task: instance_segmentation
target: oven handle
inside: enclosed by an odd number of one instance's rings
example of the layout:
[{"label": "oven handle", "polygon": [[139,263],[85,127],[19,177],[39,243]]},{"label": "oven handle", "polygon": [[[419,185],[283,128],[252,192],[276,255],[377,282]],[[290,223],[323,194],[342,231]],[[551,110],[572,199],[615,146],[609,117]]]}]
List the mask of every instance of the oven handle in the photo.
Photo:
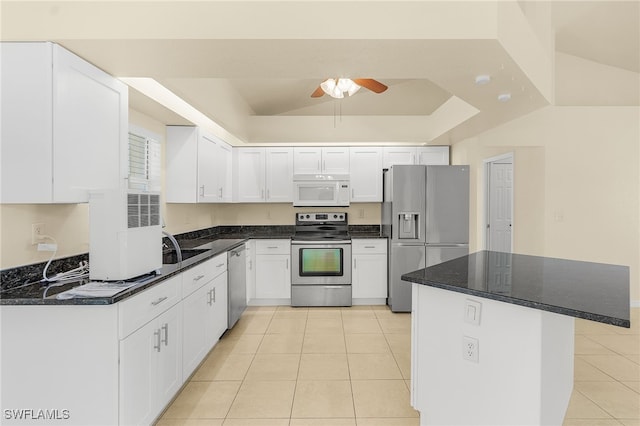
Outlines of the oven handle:
[{"label": "oven handle", "polygon": [[341,286],[339,285],[335,286],[323,286],[323,288],[328,289],[341,289],[345,287],[344,285]]},{"label": "oven handle", "polygon": [[351,244],[351,240],[327,240],[321,241],[299,240],[292,240],[291,243],[293,245],[324,245],[347,244]]}]

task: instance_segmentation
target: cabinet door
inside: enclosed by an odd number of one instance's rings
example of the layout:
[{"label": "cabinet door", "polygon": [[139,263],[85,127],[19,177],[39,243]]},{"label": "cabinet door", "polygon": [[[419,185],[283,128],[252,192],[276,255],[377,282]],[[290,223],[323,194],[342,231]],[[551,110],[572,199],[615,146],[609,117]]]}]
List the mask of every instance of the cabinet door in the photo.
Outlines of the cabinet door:
[{"label": "cabinet door", "polygon": [[223,202],[232,202],[232,148],[222,141],[218,141],[217,146],[216,165],[217,163],[217,178],[219,189],[219,197],[218,201]]},{"label": "cabinet door", "polygon": [[261,299],[279,299],[283,298],[287,299],[291,297],[290,255],[256,255],[256,298]]},{"label": "cabinet door", "polygon": [[126,85],[68,51],[54,44],[54,59],[53,180],[53,194],[54,202],[88,202],[88,189],[116,188],[125,183],[123,179],[127,176],[128,116],[128,90]]},{"label": "cabinet door", "polygon": [[208,350],[207,345],[207,331],[206,329],[208,316],[210,295],[212,285],[208,283],[183,300],[183,354],[182,371],[183,377],[187,378],[196,368],[205,356]]},{"label": "cabinet door", "polygon": [[166,202],[171,203],[197,203],[199,191],[198,184],[198,128],[191,126],[166,126],[166,142],[165,165],[166,177],[165,182]]},{"label": "cabinet door", "polygon": [[382,149],[378,147],[352,147],[350,150],[350,164],[351,202],[382,202]]},{"label": "cabinet door", "polygon": [[236,148],[234,153],[235,157],[234,184],[235,191],[234,198],[237,202],[263,202],[265,194],[265,148]]},{"label": "cabinet door", "polygon": [[211,292],[209,310],[209,316],[207,321],[210,326],[210,330],[208,333],[207,348],[209,349],[213,347],[223,333],[227,330],[228,318],[228,309],[227,278],[227,271],[214,279],[209,287],[211,288]]},{"label": "cabinet door", "polygon": [[220,188],[218,180],[218,172],[216,169],[218,150],[216,142],[212,136],[201,134],[198,140],[197,166],[198,186],[198,202],[215,202],[220,200]]},{"label": "cabinet door", "polygon": [[266,148],[266,202],[293,202],[293,148]]},{"label": "cabinet door", "polygon": [[179,390],[183,383],[182,366],[182,304],[179,303],[158,317],[157,322],[160,333],[160,350],[157,356],[158,358],[156,372],[157,380],[156,393],[157,403],[155,415],[157,415]]},{"label": "cabinet door", "polygon": [[449,146],[433,146],[431,147],[418,147],[417,152],[418,164],[427,165],[449,165],[450,160],[449,157]]},{"label": "cabinet door", "polygon": [[50,43],[0,43],[0,86],[2,90],[0,110],[1,133],[0,156],[1,192],[1,203],[48,203],[53,201],[51,180],[53,173],[52,160],[53,156],[52,135],[53,122],[52,105],[52,60]]},{"label": "cabinet door", "polygon": [[155,391],[157,384],[156,370],[157,366],[157,356],[160,345],[161,336],[156,321],[151,321],[141,328],[120,342],[120,392],[119,396],[120,416],[120,424],[127,425],[150,424],[156,416],[156,396]]},{"label": "cabinet door", "polygon": [[294,150],[294,174],[314,174],[322,172],[322,150],[318,147],[303,147],[299,148],[297,146]]},{"label": "cabinet door", "polygon": [[383,147],[383,168],[388,168],[395,164],[399,164],[406,165],[416,164],[416,155],[417,151],[416,147]]},{"label": "cabinet door", "polygon": [[338,147],[334,148],[322,148],[322,173],[349,174],[349,147]]},{"label": "cabinet door", "polygon": [[387,259],[385,254],[362,254],[360,255],[353,255],[352,280],[352,298],[387,298]]}]

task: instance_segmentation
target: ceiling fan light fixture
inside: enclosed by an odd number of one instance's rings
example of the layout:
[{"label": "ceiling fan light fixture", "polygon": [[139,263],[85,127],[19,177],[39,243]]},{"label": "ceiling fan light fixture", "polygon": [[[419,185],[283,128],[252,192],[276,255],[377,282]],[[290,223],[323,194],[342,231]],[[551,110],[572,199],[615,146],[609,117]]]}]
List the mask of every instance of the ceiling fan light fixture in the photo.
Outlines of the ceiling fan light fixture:
[{"label": "ceiling fan light fixture", "polygon": [[332,97],[340,99],[344,97],[345,92],[350,96],[356,93],[361,87],[350,79],[344,78],[335,79],[329,78],[321,83],[320,86],[324,92]]}]

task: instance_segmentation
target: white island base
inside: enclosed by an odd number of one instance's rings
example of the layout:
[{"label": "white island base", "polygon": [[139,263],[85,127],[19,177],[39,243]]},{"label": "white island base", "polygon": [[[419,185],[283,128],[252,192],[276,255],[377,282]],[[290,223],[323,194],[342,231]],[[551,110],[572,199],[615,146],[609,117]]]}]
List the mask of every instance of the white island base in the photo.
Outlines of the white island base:
[{"label": "white island base", "polygon": [[[420,425],[562,425],[573,387],[574,331],[574,318],[537,309],[414,283],[412,287],[412,406],[420,412]],[[477,362],[465,358],[467,349],[464,336],[477,340]],[[472,322],[479,316],[479,323]]]}]

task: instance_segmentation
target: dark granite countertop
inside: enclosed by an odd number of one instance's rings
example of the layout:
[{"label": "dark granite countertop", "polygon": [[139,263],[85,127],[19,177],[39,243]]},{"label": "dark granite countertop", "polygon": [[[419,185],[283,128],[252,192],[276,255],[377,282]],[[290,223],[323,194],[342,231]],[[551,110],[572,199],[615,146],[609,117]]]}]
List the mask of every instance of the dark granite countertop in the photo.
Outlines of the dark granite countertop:
[{"label": "dark granite countertop", "polygon": [[[284,225],[221,226],[175,235],[182,250],[195,249],[202,249],[203,252],[184,260],[181,265],[175,264],[166,264],[157,272],[134,278],[128,281],[137,283],[112,297],[89,297],[65,299],[56,299],[58,294],[89,282],[88,279],[56,283],[48,286],[40,281],[44,264],[29,265],[8,270],[0,271],[0,305],[106,305],[116,303],[163,281],[213,257],[232,249],[249,239],[290,239],[294,232],[294,226]],[[50,270],[50,275],[79,266],[77,261],[88,260],[88,253],[54,261]],[[380,238],[379,225],[355,225],[348,228],[353,238]],[[165,239],[167,246],[171,247],[169,240]]]},{"label": "dark granite countertop", "polygon": [[475,253],[402,275],[402,280],[415,283],[552,312],[623,327],[630,328],[630,309],[629,268],[624,266],[488,251],[481,251]]}]

